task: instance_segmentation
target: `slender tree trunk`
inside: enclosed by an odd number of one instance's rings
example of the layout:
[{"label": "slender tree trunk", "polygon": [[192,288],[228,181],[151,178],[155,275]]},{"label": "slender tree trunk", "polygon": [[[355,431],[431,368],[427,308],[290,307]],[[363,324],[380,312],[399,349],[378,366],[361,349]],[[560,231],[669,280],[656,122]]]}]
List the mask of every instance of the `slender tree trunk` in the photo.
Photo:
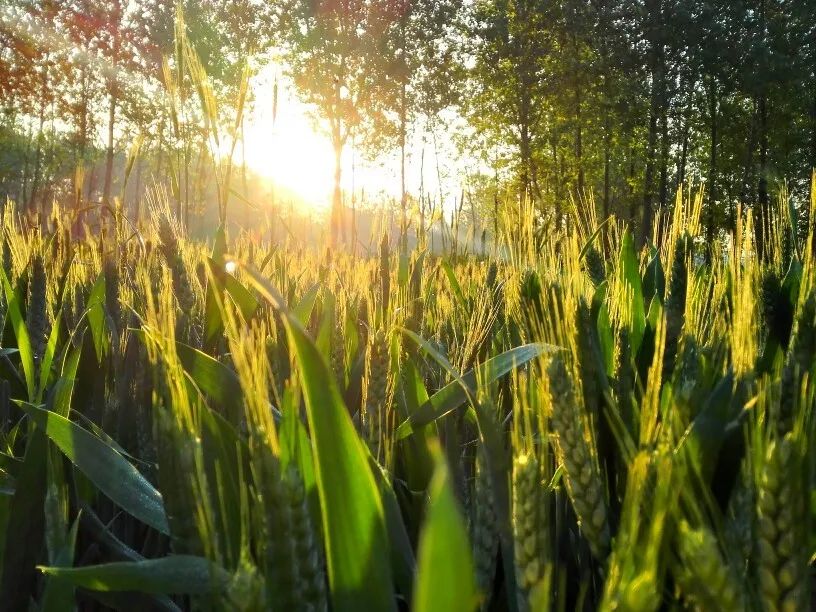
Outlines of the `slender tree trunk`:
[{"label": "slender tree trunk", "polygon": [[706,257],[709,262],[711,261],[715,230],[716,218],[715,213],[717,197],[717,160],[718,138],[718,99],[717,84],[713,75],[710,79],[709,90],[710,147],[707,206],[705,227],[706,237],[708,248]]},{"label": "slender tree trunk", "polygon": [[521,160],[520,179],[520,194],[522,201],[530,196],[530,187],[531,183],[530,170],[531,144],[530,130],[527,121],[526,113],[522,112],[521,119],[519,127],[520,131],[519,151]]},{"label": "slender tree trunk", "polygon": [[140,218],[141,192],[141,183],[142,163],[140,159],[136,159],[137,166],[136,171],[135,191],[134,200],[134,224],[138,226]]},{"label": "slender tree trunk", "polygon": [[573,35],[573,42],[576,54],[575,67],[573,75],[574,89],[574,110],[575,132],[575,152],[577,173],[576,192],[576,202],[580,202],[584,195],[585,181],[583,162],[582,116],[582,93],[580,83],[580,79],[577,56],[578,53],[577,42]]},{"label": "slender tree trunk", "polygon": [[90,173],[87,184],[86,198],[85,199],[87,203],[92,201],[93,194],[96,188],[97,176],[97,171],[96,164],[92,164]]},{"label": "slender tree trunk", "polygon": [[650,18],[648,27],[649,31],[651,86],[648,130],[644,184],[643,211],[642,222],[640,230],[640,242],[645,243],[652,226],[654,215],[654,181],[656,158],[658,124],[660,112],[665,95],[661,90],[665,88],[662,61],[662,44],[658,39],[662,14],[661,0],[654,0],[647,2]]},{"label": "slender tree trunk", "polygon": [[637,220],[637,203],[635,195],[635,171],[636,173],[635,157],[634,134],[630,134],[629,139],[629,149],[628,158],[629,162],[628,177],[629,220],[629,221],[633,226],[633,230],[636,230]]},{"label": "slender tree trunk", "polygon": [[745,205],[749,203],[750,194],[752,190],[750,180],[752,168],[754,164],[754,154],[756,147],[756,137],[758,117],[758,109],[756,101],[754,99],[754,111],[752,114],[746,146],[743,167],[743,171],[740,189],[740,204]]},{"label": "slender tree trunk", "polygon": [[649,127],[647,145],[644,184],[643,213],[640,231],[640,239],[641,243],[645,242],[653,222],[654,174],[656,158],[656,151],[658,124],[658,97],[654,84],[653,87],[649,116]]},{"label": "slender tree trunk", "polygon": [[667,206],[668,190],[668,175],[669,153],[668,112],[664,103],[661,115],[661,151],[660,156],[661,166],[659,182],[659,201],[661,210],[665,210]]},{"label": "slender tree trunk", "polygon": [[584,194],[585,186],[585,179],[583,159],[582,117],[581,116],[581,94],[580,87],[576,86],[576,102],[575,109],[576,117],[575,150],[577,169],[577,196],[576,201],[580,201]]},{"label": "slender tree trunk", "polygon": [[[812,92],[811,109],[810,113],[811,125],[810,152],[810,158],[809,169],[812,176],[812,173],[816,172],[816,86],[814,86]],[[810,190],[809,195],[812,202],[816,194],[813,193],[814,185],[814,181],[810,180]],[[816,222],[816,220],[812,220],[812,222]]]},{"label": "slender tree trunk", "polygon": [[758,210],[756,222],[756,234],[757,252],[762,259],[765,255],[765,245],[766,231],[770,215],[770,210],[767,177],[768,149],[768,142],[767,125],[768,119],[766,95],[764,91],[760,94],[759,103],[759,158],[757,198]]},{"label": "slender tree trunk", "polygon": [[[189,230],[188,223],[188,218],[190,203],[191,184],[190,175],[190,168],[192,152],[192,142],[185,143],[184,160],[184,192],[183,207],[179,212],[179,221],[184,223],[185,230]],[[223,217],[225,211],[221,210],[219,214]]]},{"label": "slender tree trunk", "polygon": [[44,137],[44,131],[47,85],[47,78],[45,68],[43,68],[42,87],[38,119],[38,127],[33,180],[27,208],[32,212],[35,208],[35,203],[38,192],[42,169],[42,148]]},{"label": "slender tree trunk", "polygon": [[164,130],[160,128],[159,133],[159,141],[157,155],[157,162],[156,177],[162,177],[163,166],[164,160]]},{"label": "slender tree trunk", "polygon": [[556,177],[554,188],[554,196],[555,204],[554,208],[555,216],[555,228],[556,232],[561,226],[562,218],[562,195],[561,188],[563,184],[559,163],[558,146],[556,139],[554,137],[551,142],[554,173]]},{"label": "slender tree trunk", "polygon": [[342,143],[338,137],[334,143],[334,152],[335,160],[331,222],[331,239],[332,245],[336,246],[343,237],[342,208],[341,183],[342,173]]},{"label": "slender tree trunk", "polygon": [[611,141],[612,139],[610,114],[607,108],[604,118],[604,136],[603,140],[604,156],[604,173],[603,196],[603,213],[605,219],[610,215],[610,190],[611,168]]},{"label": "slender tree trunk", "polygon": [[116,98],[112,92],[109,95],[108,118],[108,135],[105,173],[103,191],[103,204],[111,206],[110,198],[112,186],[113,165],[114,157],[114,129],[116,113]]},{"label": "slender tree trunk", "polygon": [[[767,183],[768,139],[767,126],[768,122],[767,91],[764,83],[760,83],[760,90],[758,103],[759,159],[757,194],[757,212],[755,223],[756,249],[760,259],[764,259],[766,247],[766,230],[770,217],[768,187]],[[760,32],[763,45],[767,43],[766,1],[762,0],[760,4]],[[764,75],[758,75],[761,80]]]},{"label": "slender tree trunk", "polygon": [[687,116],[684,120],[681,151],[675,186],[675,192],[685,187],[686,177],[686,172],[688,152],[690,132],[690,121]]},{"label": "slender tree trunk", "polygon": [[27,131],[26,146],[24,154],[23,175],[22,174],[19,202],[21,206],[26,206],[28,203],[28,189],[30,177],[30,162],[33,137],[32,127],[29,122]]},{"label": "slender tree trunk", "polygon": [[42,168],[42,148],[44,137],[44,104],[41,105],[38,122],[39,122],[36,145],[34,165],[34,173],[32,181],[31,190],[27,207],[29,211],[35,210],[35,204],[40,184]]},{"label": "slender tree trunk", "polygon": [[406,84],[403,80],[400,93],[400,185],[401,201],[400,205],[401,209],[400,242],[402,248],[407,250],[407,204],[406,181],[406,145],[407,133]]}]

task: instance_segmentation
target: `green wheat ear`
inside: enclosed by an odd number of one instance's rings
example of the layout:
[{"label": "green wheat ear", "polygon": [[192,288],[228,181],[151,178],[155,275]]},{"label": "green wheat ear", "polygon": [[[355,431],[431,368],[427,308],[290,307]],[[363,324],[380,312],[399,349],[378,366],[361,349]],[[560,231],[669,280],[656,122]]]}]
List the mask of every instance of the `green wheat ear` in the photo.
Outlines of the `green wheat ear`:
[{"label": "green wheat ear", "polygon": [[610,540],[610,531],[603,478],[601,474],[593,441],[588,437],[584,413],[577,403],[572,381],[561,356],[556,354],[551,360],[547,369],[551,407],[551,422],[566,471],[567,490],[584,534],[594,555],[599,559],[604,559],[609,552]]},{"label": "green wheat ear", "polygon": [[47,281],[44,263],[41,253],[33,256],[26,314],[26,326],[29,334],[35,365],[35,380],[39,379],[40,367],[50,333],[51,327],[47,310]]},{"label": "green wheat ear", "polygon": [[483,608],[489,601],[492,594],[493,583],[497,566],[497,557],[499,542],[495,504],[489,473],[484,464],[483,452],[479,451],[476,455],[472,501],[470,510],[471,518],[471,534],[473,554],[477,585],[482,594]]},{"label": "green wheat ear", "polygon": [[288,512],[291,530],[290,535],[297,567],[297,578],[295,582],[295,609],[319,612],[327,609],[327,597],[322,552],[317,534],[308,508],[304,484],[299,472],[291,464],[285,475],[283,483],[285,502],[288,506]]},{"label": "green wheat ear", "polygon": [[796,318],[780,379],[780,390],[781,394],[776,422],[779,433],[784,434],[792,429],[797,415],[797,404],[798,396],[804,376],[812,370],[814,357],[816,357],[816,288],[808,294],[807,298],[802,304]]},{"label": "green wheat ear", "polygon": [[364,389],[363,417],[361,421],[366,441],[375,457],[382,459],[384,437],[387,433],[387,425],[390,414],[390,395],[391,391],[389,382],[390,360],[388,339],[384,330],[380,329],[373,334],[368,347],[363,385]]},{"label": "green wheat ear", "polygon": [[513,531],[516,577],[520,610],[531,610],[530,597],[534,589],[545,578],[545,570],[548,533],[544,518],[544,499],[542,481],[542,474],[539,461],[531,452],[515,456],[513,463],[512,480],[512,525]]},{"label": "green wheat ear", "polygon": [[332,331],[330,361],[332,370],[342,389],[345,385],[346,375],[346,335],[345,331],[346,318],[344,302],[340,300],[335,300],[334,317]]},{"label": "green wheat ear", "polygon": [[803,544],[807,537],[807,496],[802,475],[803,464],[797,440],[791,432],[783,437],[771,440],[766,451],[764,464],[760,472],[757,495],[757,510],[756,567],[762,609],[770,611],[788,611],[807,610],[809,603],[808,583],[809,579],[807,551]]},{"label": "green wheat ear", "polygon": [[725,612],[738,612],[747,608],[743,587],[734,571],[729,567],[720,551],[715,537],[710,530],[704,527],[693,529],[683,520],[678,527],[678,538],[680,567],[676,574],[677,581],[684,595],[700,610],[721,610]]},{"label": "green wheat ear", "polygon": [[670,284],[665,306],[666,328],[666,335],[663,366],[663,380],[668,380],[674,368],[677,351],[685,319],[685,311],[688,286],[688,259],[691,253],[692,241],[688,233],[684,232],[682,236],[678,236],[674,249],[671,271]]},{"label": "green wheat ear", "polygon": [[593,285],[597,287],[606,280],[606,270],[604,260],[593,244],[586,253],[585,259],[583,263],[584,267],[589,278]]}]

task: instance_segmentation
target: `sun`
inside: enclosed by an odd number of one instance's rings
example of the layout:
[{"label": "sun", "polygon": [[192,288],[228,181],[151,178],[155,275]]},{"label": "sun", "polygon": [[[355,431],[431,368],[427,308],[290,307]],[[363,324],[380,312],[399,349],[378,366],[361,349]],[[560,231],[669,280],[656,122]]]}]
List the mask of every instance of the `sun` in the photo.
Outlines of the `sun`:
[{"label": "sun", "polygon": [[331,144],[327,137],[316,132],[310,119],[308,107],[300,101],[289,83],[278,77],[278,89],[277,112],[273,118],[274,90],[277,70],[273,65],[260,70],[251,83],[254,99],[253,108],[248,112],[245,121],[243,150],[247,165],[260,175],[269,179],[277,186],[295,195],[303,205],[318,210],[325,210],[330,206],[333,188],[334,159]]}]

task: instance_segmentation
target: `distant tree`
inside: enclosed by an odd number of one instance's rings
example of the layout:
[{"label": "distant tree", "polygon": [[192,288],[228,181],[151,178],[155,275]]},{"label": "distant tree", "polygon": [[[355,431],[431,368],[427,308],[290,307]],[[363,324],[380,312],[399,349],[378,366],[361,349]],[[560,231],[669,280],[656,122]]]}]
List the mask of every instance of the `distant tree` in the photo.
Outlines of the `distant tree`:
[{"label": "distant tree", "polygon": [[534,152],[542,145],[542,120],[547,109],[543,88],[546,82],[545,61],[553,46],[552,32],[547,27],[548,16],[541,3],[534,0],[480,0],[475,5],[471,26],[473,66],[471,73],[472,90],[464,101],[466,113],[478,131],[491,134],[492,138],[512,144],[516,152],[516,175],[519,193],[522,198],[537,196],[540,192]]},{"label": "distant tree", "polygon": [[284,57],[298,92],[315,111],[315,116],[328,134],[334,151],[334,182],[331,217],[331,237],[335,243],[343,234],[341,187],[343,151],[354,133],[357,142],[363,143],[368,138],[376,138],[378,130],[389,123],[385,115],[393,90],[386,87],[390,69],[387,32],[396,17],[395,5],[379,0],[285,0],[280,4],[279,22],[283,37]]}]

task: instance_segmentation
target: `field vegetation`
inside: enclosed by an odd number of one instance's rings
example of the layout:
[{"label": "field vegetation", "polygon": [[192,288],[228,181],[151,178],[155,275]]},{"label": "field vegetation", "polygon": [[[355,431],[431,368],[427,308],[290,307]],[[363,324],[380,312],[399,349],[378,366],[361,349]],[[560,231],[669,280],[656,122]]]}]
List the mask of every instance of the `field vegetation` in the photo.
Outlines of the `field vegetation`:
[{"label": "field vegetation", "polygon": [[[797,3],[755,2],[461,2],[167,2],[163,0],[14,2],[0,6],[0,292],[0,610],[486,611],[601,610],[804,611],[812,608],[816,467],[816,386],[816,113],[813,109],[813,17]],[[283,209],[273,177],[253,177],[271,191],[249,192],[246,166],[257,63],[270,48],[279,52],[292,83],[327,134],[333,169],[328,213],[307,227]],[[381,222],[357,223],[356,192],[343,190],[344,153],[355,146],[374,158],[397,158],[398,196],[380,204]],[[452,142],[471,163],[452,198],[436,155],[436,187],[426,190],[423,147],[419,190],[410,185],[412,138],[434,143],[453,112]]]},{"label": "field vegetation", "polygon": [[0,508],[3,598],[9,609],[111,606],[120,609],[548,609],[654,610],[666,605],[705,609],[806,610],[810,602],[814,463],[813,374],[816,337],[813,227],[802,228],[781,200],[770,228],[771,248],[765,260],[756,258],[751,214],[739,215],[739,232],[705,264],[698,198],[677,200],[672,214],[655,222],[654,246],[638,250],[622,222],[586,223],[582,232],[539,238],[525,219],[507,219],[507,258],[433,256],[422,250],[392,252],[385,237],[375,258],[281,248],[219,233],[211,246],[186,239],[168,209],[154,209],[150,231],[136,237],[120,222],[100,237],[74,241],[59,222],[49,235],[21,231],[15,205],[8,203],[3,216],[2,493]]}]

